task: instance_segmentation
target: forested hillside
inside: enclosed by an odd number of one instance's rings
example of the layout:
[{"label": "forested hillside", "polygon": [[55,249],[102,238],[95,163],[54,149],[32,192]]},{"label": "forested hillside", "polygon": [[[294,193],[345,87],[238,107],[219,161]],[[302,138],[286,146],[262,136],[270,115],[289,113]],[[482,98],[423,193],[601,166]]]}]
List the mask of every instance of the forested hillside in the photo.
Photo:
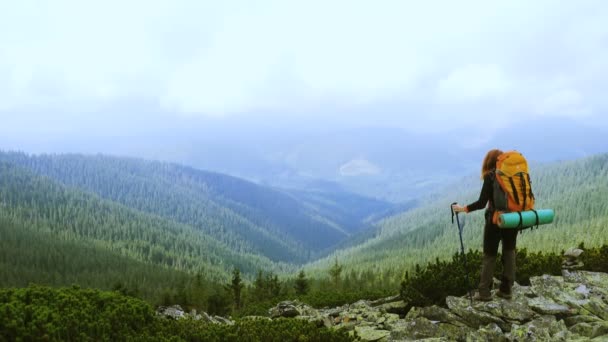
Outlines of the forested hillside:
[{"label": "forested hillside", "polygon": [[[22,242],[24,248],[17,248],[7,239],[2,239],[4,262],[9,264],[29,253],[37,255],[36,259],[44,260],[45,255],[61,254],[64,262],[59,263],[57,267],[69,267],[82,248],[99,248],[115,254],[156,265],[194,273],[200,272],[222,280],[230,269],[235,266],[252,273],[259,268],[273,269],[278,266],[265,257],[232,249],[209,235],[192,227],[157,216],[148,214],[102,199],[95,195],[70,188],[44,177],[34,175],[22,168],[0,161],[0,216],[3,232],[9,236],[11,231],[20,233],[13,240]],[[42,246],[36,246],[33,241],[40,241],[53,251],[44,253]],[[39,272],[48,272],[43,265],[29,265]],[[73,244],[74,248],[62,249]],[[31,240],[25,232],[31,232]],[[94,266],[90,272],[100,269]]]},{"label": "forested hillside", "polygon": [[367,216],[387,210],[390,204],[345,193],[341,194],[313,193],[291,193],[264,187],[233,177],[172,164],[106,156],[56,155],[31,156],[20,153],[0,153],[0,160],[26,168],[36,174],[46,176],[67,186],[94,193],[102,198],[144,213],[155,215],[174,223],[185,225],[212,238],[236,253],[262,255],[274,261],[293,262],[302,262],[335,245],[366,225],[364,221]]},{"label": "forested hillside", "polygon": [[[477,199],[482,183],[478,177],[470,176],[460,183],[425,198],[418,208],[382,220],[378,224],[376,236],[356,246],[337,251],[328,257],[310,265],[311,270],[327,270],[337,259],[345,271],[358,273],[371,269],[379,271],[396,284],[405,271],[417,264],[423,265],[432,260],[448,258],[460,248],[456,224],[451,224],[450,205],[453,200],[465,205]],[[537,229],[524,231],[518,238],[518,245],[532,251],[556,252],[583,242],[588,246],[598,246],[608,242],[608,153],[578,160],[531,166],[533,188],[537,199],[536,208],[553,208],[557,214],[554,223]],[[461,220],[466,220],[463,239],[466,248],[480,249],[482,244],[483,210],[465,215],[461,214]]]}]

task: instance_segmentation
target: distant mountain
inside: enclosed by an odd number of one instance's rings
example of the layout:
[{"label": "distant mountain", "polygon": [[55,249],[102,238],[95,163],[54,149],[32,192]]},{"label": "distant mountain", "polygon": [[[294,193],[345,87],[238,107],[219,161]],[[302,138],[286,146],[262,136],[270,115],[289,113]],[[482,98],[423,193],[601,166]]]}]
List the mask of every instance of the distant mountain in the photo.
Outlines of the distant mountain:
[{"label": "distant mountain", "polygon": [[[515,122],[508,126],[496,128],[489,117],[488,125],[480,130],[468,129],[416,133],[393,127],[346,127],[340,130],[304,129],[294,132],[265,127],[259,123],[251,123],[248,130],[237,130],[234,134],[240,137],[233,141],[224,141],[221,137],[205,138],[191,137],[189,142],[172,141],[173,149],[182,153],[173,155],[155,154],[155,158],[174,160],[184,164],[235,175],[260,183],[282,187],[306,189],[309,183],[323,181],[330,187],[339,186],[348,191],[397,203],[414,199],[438,189],[478,169],[480,161],[490,148],[519,149],[533,162],[548,162],[574,159],[608,151],[608,139],[603,139],[608,133],[605,127],[589,126],[570,119],[538,119]],[[273,139],[259,138],[266,134]]]},{"label": "distant mountain", "polygon": [[149,215],[155,215],[169,221],[188,226],[220,242],[226,247],[239,253],[252,253],[263,256],[275,261],[290,262],[300,262],[310,259],[320,252],[330,248],[351,235],[363,226],[366,217],[389,209],[391,204],[346,193],[294,192],[265,187],[233,177],[174,164],[105,156],[65,155],[46,155],[32,156],[20,153],[0,153],[0,160],[25,168],[38,175],[42,175],[71,188],[93,193],[102,198]]},{"label": "distant mountain", "polygon": [[[268,186],[306,190],[313,184],[326,186],[322,190],[328,192],[338,188],[363,195],[397,203],[414,199],[431,192],[477,170],[485,152],[490,148],[517,149],[526,154],[532,162],[546,162],[574,159],[608,151],[608,129],[604,126],[584,124],[569,118],[531,119],[512,123],[507,126],[497,126],[489,110],[486,124],[480,128],[440,129],[429,127],[425,132],[389,126],[359,127],[352,123],[333,124],[325,126],[314,120],[288,118],[264,121],[241,117],[222,120],[182,119],[170,125],[164,124],[152,130],[146,125],[117,123],[121,128],[113,136],[91,135],[85,132],[65,137],[31,139],[0,137],[0,144],[33,152],[64,152],[91,153],[102,152],[107,154],[136,156],[154,160],[163,160],[230,175]],[[450,127],[443,124],[438,127]]]}]

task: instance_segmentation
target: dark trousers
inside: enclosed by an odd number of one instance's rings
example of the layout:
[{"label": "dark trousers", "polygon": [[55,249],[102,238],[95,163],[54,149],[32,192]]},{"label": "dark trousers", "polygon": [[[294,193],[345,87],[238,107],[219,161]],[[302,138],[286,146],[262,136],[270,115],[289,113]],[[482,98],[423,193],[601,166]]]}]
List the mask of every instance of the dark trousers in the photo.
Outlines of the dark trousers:
[{"label": "dark trousers", "polygon": [[486,221],[484,229],[483,246],[484,257],[482,265],[481,278],[479,288],[480,294],[485,297],[489,297],[492,284],[492,279],[494,271],[494,267],[498,249],[498,245],[502,240],[502,257],[503,271],[500,288],[501,292],[511,294],[511,288],[515,280],[515,264],[516,254],[515,252],[518,230],[508,229],[502,229],[492,223],[491,216],[491,212],[486,212]]},{"label": "dark trousers", "polygon": [[505,251],[511,251],[515,250],[518,230],[512,229],[502,229],[492,223],[491,216],[491,211],[486,214],[486,221],[484,229],[483,244],[483,251],[485,255],[492,256],[496,256],[498,251],[498,245],[502,240],[502,247],[503,255]]}]

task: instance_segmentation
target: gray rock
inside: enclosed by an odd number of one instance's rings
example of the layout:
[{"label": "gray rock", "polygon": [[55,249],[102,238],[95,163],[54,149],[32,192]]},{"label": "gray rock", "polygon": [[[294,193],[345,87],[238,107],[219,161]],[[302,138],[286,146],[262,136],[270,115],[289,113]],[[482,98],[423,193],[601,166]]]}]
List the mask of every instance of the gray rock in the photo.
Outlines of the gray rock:
[{"label": "gray rock", "polygon": [[574,315],[576,316],[572,316],[564,318],[564,323],[565,321],[566,326],[570,327],[576,324],[581,323],[590,323],[599,322],[603,321],[599,318],[595,316],[583,315]]},{"label": "gray rock", "polygon": [[349,307],[348,305],[346,305],[339,307],[330,309],[326,309],[320,310],[320,313],[331,317],[335,317],[339,316],[342,312],[347,311]]},{"label": "gray rock", "polygon": [[593,332],[591,337],[595,340],[597,338],[604,338],[608,339],[608,322],[599,322],[595,323],[591,323],[593,327]]},{"label": "gray rock", "polygon": [[477,310],[486,312],[505,321],[521,323],[531,320],[535,316],[535,312],[528,306],[528,299],[522,296],[513,298],[512,300],[507,300],[497,297],[493,300],[489,302],[476,302],[473,307]]},{"label": "gray rock", "polygon": [[578,323],[570,327],[569,329],[572,333],[577,334],[581,336],[591,338],[593,335],[593,328],[594,328],[591,324],[582,322],[584,323]]},{"label": "gray rock", "polygon": [[569,248],[566,252],[565,250],[564,256],[567,257],[578,258],[583,252],[583,250],[582,249],[574,248]]},{"label": "gray rock", "polygon": [[373,307],[387,303],[392,302],[398,301],[400,300],[400,296],[398,295],[388,297],[379,299],[372,301],[369,302],[369,305]]},{"label": "gray rock", "polygon": [[567,271],[562,271],[562,276],[565,282],[574,283],[583,283],[587,285],[587,286],[596,287],[604,289],[608,289],[608,274],[599,272],[579,271]]},{"label": "gray rock", "polygon": [[379,330],[369,326],[359,326],[355,327],[355,331],[358,337],[363,341],[387,341],[390,332],[386,330]]},{"label": "gray rock", "polygon": [[220,316],[210,316],[205,312],[197,313],[196,310],[192,310],[191,313],[187,313],[178,305],[175,305],[167,307],[162,306],[157,308],[157,315],[165,316],[165,317],[173,319],[191,318],[198,321],[199,320],[210,323],[219,324],[226,324],[230,325],[234,324],[234,321]]},{"label": "gray rock", "polygon": [[327,328],[330,328],[334,325],[333,320],[333,319],[327,316],[323,316],[322,319],[323,326]]},{"label": "gray rock", "polygon": [[219,316],[213,316],[214,321],[220,324],[233,325],[235,324],[235,322],[229,319]]},{"label": "gray rock", "polygon": [[536,298],[531,298],[528,302],[529,307],[533,310],[543,315],[574,315],[578,312],[565,305],[559,304],[550,299],[542,297]]},{"label": "gray rock", "polygon": [[449,323],[458,326],[462,326],[466,325],[463,319],[458,316],[450,311],[444,308],[433,305],[434,306],[420,308],[416,307],[412,308],[408,313],[405,318],[407,320],[412,320],[418,317],[424,317],[432,321],[438,321],[444,323]]},{"label": "gray rock", "polygon": [[405,315],[406,313],[406,308],[407,304],[404,301],[400,300],[399,301],[391,302],[382,304],[376,307],[376,308],[384,311],[388,313],[392,313],[401,315]]},{"label": "gray rock", "polygon": [[531,286],[524,286],[517,284],[519,283],[514,283],[512,290],[514,297],[514,299],[519,299],[520,297],[531,298],[538,296],[533,291]]},{"label": "gray rock", "polygon": [[564,277],[547,275],[542,275],[544,276],[532,277],[530,279],[531,286],[533,292],[538,296],[554,299],[553,296],[555,293],[559,293],[563,291],[564,283]]},{"label": "gray rock", "polygon": [[186,314],[182,308],[178,305],[175,305],[167,307],[162,307],[162,306],[157,309],[157,314],[162,315],[169,318],[175,319],[179,319],[183,318],[187,315]]},{"label": "gray rock", "polygon": [[315,317],[319,315],[318,311],[311,307],[298,301],[284,301],[279,303],[274,307],[269,310],[269,315],[273,318],[284,317],[288,318],[300,316],[308,316]]},{"label": "gray rock", "polygon": [[585,284],[581,284],[574,290],[575,292],[582,295],[586,298],[589,296],[590,292],[590,291]]},{"label": "gray rock", "polygon": [[467,327],[457,326],[446,323],[442,323],[435,321],[431,321],[423,317],[418,317],[411,321],[401,320],[392,326],[391,335],[391,340],[416,340],[430,338],[445,338],[451,341],[459,340],[463,340],[468,333],[472,331],[472,329]]},{"label": "gray rock", "polygon": [[486,341],[490,341],[503,342],[507,340],[503,332],[498,325],[493,323],[483,327],[478,330],[470,332],[466,337],[466,341],[469,342]]},{"label": "gray rock", "polygon": [[264,320],[271,321],[271,318],[264,316],[245,316],[240,319],[242,320],[254,320],[252,321],[259,320]]},{"label": "gray rock", "polygon": [[506,336],[508,340],[513,341],[566,341],[570,339],[571,334],[567,329],[562,319],[558,321],[552,316],[542,316],[523,325],[514,324],[510,331]]},{"label": "gray rock", "polygon": [[597,297],[592,297],[587,302],[582,305],[582,308],[586,310],[587,312],[600,318],[604,320],[608,320],[608,306],[601,298]]},{"label": "gray rock", "polygon": [[467,323],[468,326],[477,329],[480,327],[493,323],[497,324],[502,329],[507,331],[511,328],[505,321],[486,312],[478,310],[470,306],[468,299],[464,298],[448,296],[446,299],[446,303],[449,309]]}]

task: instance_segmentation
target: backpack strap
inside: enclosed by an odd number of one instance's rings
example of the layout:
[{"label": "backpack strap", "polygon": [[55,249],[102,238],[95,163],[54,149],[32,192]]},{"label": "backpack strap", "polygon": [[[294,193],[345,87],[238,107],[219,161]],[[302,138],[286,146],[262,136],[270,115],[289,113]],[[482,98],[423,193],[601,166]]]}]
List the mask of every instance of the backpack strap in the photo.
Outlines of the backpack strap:
[{"label": "backpack strap", "polygon": [[538,229],[539,223],[539,219],[538,212],[536,210],[532,209],[533,210],[530,210],[534,212],[536,217],[536,221],[535,224],[537,229]]},{"label": "backpack strap", "polygon": [[519,223],[517,227],[516,228],[516,229],[521,230],[523,229],[523,219],[522,215],[520,211],[517,212],[517,213],[519,216]]},{"label": "backpack strap", "polygon": [[526,190],[526,184],[525,182],[523,173],[520,173],[520,177],[522,189],[523,203],[522,211],[526,209],[526,201],[527,197]]},{"label": "backpack strap", "polygon": [[[494,190],[494,183],[498,182],[497,181],[496,176],[497,178],[496,170],[494,169],[492,169],[488,174],[492,182],[492,186]],[[491,195],[488,201],[489,202],[488,209],[490,209],[493,213],[495,210],[494,196],[493,195]]]},{"label": "backpack strap", "polygon": [[527,175],[528,182],[530,185],[529,194],[530,198],[534,200],[535,199],[534,195],[532,191],[532,185],[531,187],[532,183],[530,177],[530,175],[529,174],[525,174]]},{"label": "backpack strap", "polygon": [[513,180],[512,177],[509,177],[509,179],[513,194],[515,201],[518,205],[520,204],[519,199],[519,197]]}]

